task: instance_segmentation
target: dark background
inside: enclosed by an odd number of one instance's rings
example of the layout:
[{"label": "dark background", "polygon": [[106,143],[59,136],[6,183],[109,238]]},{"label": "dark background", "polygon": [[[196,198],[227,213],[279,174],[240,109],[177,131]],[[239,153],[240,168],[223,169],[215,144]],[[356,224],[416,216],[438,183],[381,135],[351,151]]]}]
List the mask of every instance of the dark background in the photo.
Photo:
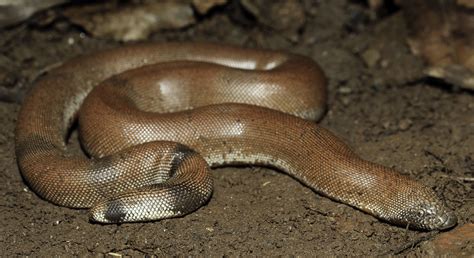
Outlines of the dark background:
[{"label": "dark background", "polygon": [[[81,9],[96,4],[92,3],[72,3],[39,12],[25,21],[0,29],[0,183],[0,254],[5,255],[130,255],[154,254],[159,255],[187,254],[192,255],[330,255],[379,255],[383,254],[424,255],[442,252],[434,247],[438,232],[417,232],[387,224],[348,206],[330,200],[315,193],[288,176],[269,169],[257,168],[226,168],[213,170],[215,189],[211,202],[186,217],[155,222],[117,225],[89,224],[86,211],[58,207],[39,198],[22,181],[14,155],[14,127],[22,96],[33,84],[34,80],[49,68],[74,56],[123,44],[121,36],[91,32],[91,27],[109,24],[108,20],[94,19]],[[471,92],[446,83],[429,79],[422,72],[426,66],[423,60],[413,55],[406,41],[410,31],[402,9],[390,3],[376,9],[361,1],[294,1],[295,6],[271,7],[287,1],[267,1],[257,14],[237,1],[230,1],[200,14],[193,6],[189,24],[152,29],[141,41],[201,41],[222,42],[251,47],[282,49],[307,55],[319,62],[329,79],[329,110],[320,123],[344,139],[363,157],[393,168],[432,187],[458,215],[460,226],[472,222],[474,211],[472,185],[474,165],[474,98]],[[131,4],[120,1],[106,7],[93,7],[91,13],[104,13]],[[459,252],[472,253],[472,241],[459,244]],[[71,140],[72,148],[77,148],[77,135],[73,134]],[[77,22],[80,17],[93,25]]]}]

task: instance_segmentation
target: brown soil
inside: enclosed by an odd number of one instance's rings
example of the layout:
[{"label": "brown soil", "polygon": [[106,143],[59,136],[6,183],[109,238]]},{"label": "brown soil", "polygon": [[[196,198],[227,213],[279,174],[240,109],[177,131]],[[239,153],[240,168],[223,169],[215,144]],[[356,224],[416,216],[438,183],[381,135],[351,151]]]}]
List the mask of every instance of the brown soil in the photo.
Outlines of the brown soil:
[{"label": "brown soil", "polygon": [[[296,255],[301,256],[406,254],[417,255],[426,253],[417,243],[438,234],[434,232],[418,232],[386,224],[364,213],[316,194],[287,175],[263,168],[226,168],[214,170],[215,190],[209,203],[197,211],[182,218],[154,222],[116,225],[89,224],[86,211],[59,207],[41,199],[24,184],[17,166],[14,151],[14,126],[20,103],[10,96],[0,103],[0,251],[4,256],[17,255],[35,256],[64,255],[104,255],[112,253],[137,256],[146,254],[169,255],[183,254],[192,255]],[[363,157],[391,167],[432,187],[458,215],[460,225],[474,220],[474,204],[472,179],[474,167],[474,98],[472,92],[459,90],[450,86],[422,79],[423,63],[411,54],[406,44],[406,30],[403,16],[398,12],[370,23],[365,7],[340,0],[336,1],[321,1],[307,8],[306,24],[296,40],[265,26],[243,26],[231,19],[223,11],[218,10],[202,18],[197,24],[182,30],[156,33],[148,40],[153,41],[186,40],[224,42],[248,46],[284,49],[309,55],[319,62],[329,77],[329,111],[320,123],[347,141]],[[25,24],[0,31],[0,65],[7,74],[14,88],[8,88],[9,92],[18,91],[18,97],[33,84],[31,80],[47,67],[76,55],[114,46],[119,43],[89,37],[78,28],[65,21],[57,21],[47,27]],[[370,68],[366,62],[376,52],[379,56]]]}]

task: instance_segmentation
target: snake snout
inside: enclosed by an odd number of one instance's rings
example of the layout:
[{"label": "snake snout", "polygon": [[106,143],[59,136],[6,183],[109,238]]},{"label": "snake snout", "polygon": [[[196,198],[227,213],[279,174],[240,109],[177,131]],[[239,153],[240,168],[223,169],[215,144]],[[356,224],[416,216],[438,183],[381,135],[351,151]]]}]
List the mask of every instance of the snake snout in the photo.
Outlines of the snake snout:
[{"label": "snake snout", "polygon": [[451,211],[439,202],[437,202],[433,204],[424,204],[418,205],[406,214],[406,218],[412,218],[408,221],[410,221],[409,226],[417,229],[424,230],[444,230],[453,227],[457,224],[457,218],[452,211]]},{"label": "snake snout", "polygon": [[429,216],[425,219],[424,223],[427,227],[428,230],[443,230],[448,229],[455,226],[457,223],[457,217],[451,212],[444,212],[440,214],[434,214],[430,216]]},{"label": "snake snout", "polygon": [[445,216],[439,218],[442,222],[438,229],[441,230],[443,230],[451,228],[457,225],[457,218],[452,212],[450,213],[445,214]]}]

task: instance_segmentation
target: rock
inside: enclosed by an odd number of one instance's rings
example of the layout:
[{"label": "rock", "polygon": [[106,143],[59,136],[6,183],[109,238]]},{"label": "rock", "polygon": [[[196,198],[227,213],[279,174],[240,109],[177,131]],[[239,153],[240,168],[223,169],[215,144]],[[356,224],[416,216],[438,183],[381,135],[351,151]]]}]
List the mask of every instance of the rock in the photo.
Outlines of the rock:
[{"label": "rock", "polygon": [[276,30],[288,33],[290,37],[296,35],[298,31],[305,23],[305,13],[303,7],[299,1],[284,1],[262,0],[242,0],[241,3],[248,11],[254,15],[259,22]]},{"label": "rock", "polygon": [[422,251],[424,255],[440,257],[471,257],[474,253],[474,224],[470,223],[462,226],[458,227],[451,231],[436,236],[433,240],[423,243],[421,247]]},{"label": "rock", "polygon": [[451,65],[437,66],[433,66],[425,69],[425,74],[431,77],[443,80],[448,83],[452,84],[452,85],[467,89],[474,90],[474,72],[469,70],[463,66],[452,64]]},{"label": "rock", "polygon": [[0,28],[18,23],[28,18],[36,12],[37,12],[62,3],[67,2],[67,0],[44,0],[40,1],[36,0],[2,0],[0,3]]},{"label": "rock", "polygon": [[447,1],[446,3],[436,2],[428,0],[401,0],[400,2],[405,14],[408,27],[410,31],[410,37],[407,41],[412,52],[416,55],[424,59],[430,67],[426,73],[429,76],[444,80],[445,82],[468,89],[474,89],[474,45],[471,43],[474,42],[474,1],[470,0]]},{"label": "rock", "polygon": [[378,82],[380,86],[393,85],[400,85],[415,81],[425,77],[423,73],[424,66],[422,60],[411,53],[405,41],[407,34],[406,27],[399,24],[404,24],[403,16],[400,14],[395,14],[377,23],[370,35],[367,45],[359,55],[364,61],[364,65],[374,65],[373,69],[369,70],[372,77],[380,79]]},{"label": "rock", "polygon": [[83,27],[87,31],[96,37],[111,38],[121,41],[133,41],[146,39],[152,32],[162,29],[175,29],[187,26],[195,22],[194,14],[191,6],[189,3],[178,1],[161,1],[157,2],[152,2],[141,4],[132,4],[115,6],[110,1],[102,4],[93,4],[82,7],[73,7],[65,11],[64,15],[69,18],[72,22]]},{"label": "rock", "polygon": [[192,0],[192,3],[193,5],[196,9],[198,13],[203,14],[207,13],[210,9],[216,6],[226,4],[227,2],[227,0]]},{"label": "rock", "polygon": [[[360,75],[364,73],[364,65],[360,58],[356,56],[351,52],[343,48],[333,48],[332,46],[322,47],[315,46],[311,55],[314,60],[318,60],[318,63],[323,67],[326,74],[331,80],[337,80],[336,83],[345,84],[346,87],[350,87],[352,89],[356,89],[356,84],[358,83]],[[342,66],[345,69],[341,69]]]}]

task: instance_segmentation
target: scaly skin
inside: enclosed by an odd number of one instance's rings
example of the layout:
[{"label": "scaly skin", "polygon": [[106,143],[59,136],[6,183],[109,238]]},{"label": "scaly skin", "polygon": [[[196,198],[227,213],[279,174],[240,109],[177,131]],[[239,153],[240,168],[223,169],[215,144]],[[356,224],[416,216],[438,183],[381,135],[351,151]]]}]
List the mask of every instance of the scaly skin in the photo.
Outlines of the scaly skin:
[{"label": "scaly skin", "polygon": [[[310,121],[319,119],[325,110],[326,81],[323,73],[315,62],[305,57],[282,52],[244,49],[235,47],[198,43],[166,43],[128,46],[73,59],[56,69],[40,80],[25,101],[20,112],[16,134],[16,151],[22,174],[33,190],[46,199],[59,205],[91,209],[91,220],[106,223],[153,220],[181,216],[199,208],[211,195],[212,187],[208,166],[247,164],[270,166],[290,174],[312,189],[331,198],[350,205],[391,223],[426,230],[450,228],[456,224],[456,217],[448,210],[431,189],[388,168],[361,159],[333,134]],[[86,97],[79,121],[83,146],[95,159],[70,156],[65,149],[65,138]]]}]

